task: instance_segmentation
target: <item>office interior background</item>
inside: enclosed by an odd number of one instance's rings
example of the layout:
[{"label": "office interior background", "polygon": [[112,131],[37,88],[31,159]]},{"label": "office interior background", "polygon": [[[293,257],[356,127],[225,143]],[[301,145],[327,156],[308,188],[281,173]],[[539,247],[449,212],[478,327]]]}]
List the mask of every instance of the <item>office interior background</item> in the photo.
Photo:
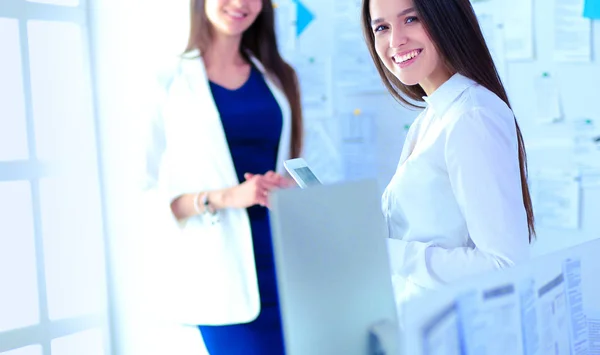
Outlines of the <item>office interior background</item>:
[{"label": "office interior background", "polygon": [[[140,152],[139,127],[151,111],[148,88],[162,64],[181,53],[187,41],[189,1],[95,0],[2,0],[0,10],[0,355],[50,355],[134,353],[161,354],[195,354],[203,345],[189,330],[163,324],[149,325],[147,330],[129,328],[126,315],[138,313],[140,300],[151,302],[151,296],[140,292],[153,287],[159,278],[138,278],[141,268],[152,267],[148,255],[161,246],[160,237],[143,229],[144,216],[134,216],[142,201],[135,190]],[[599,1],[569,0],[482,0],[472,1],[524,135],[529,158],[530,180],[539,235],[532,248],[535,256],[544,257],[600,238],[600,64]],[[305,158],[323,182],[330,183],[367,178],[376,179],[382,191],[395,170],[407,130],[419,112],[401,107],[384,89],[364,45],[358,21],[360,0],[276,0],[277,35],[283,55],[297,70],[302,90],[306,141]]]}]

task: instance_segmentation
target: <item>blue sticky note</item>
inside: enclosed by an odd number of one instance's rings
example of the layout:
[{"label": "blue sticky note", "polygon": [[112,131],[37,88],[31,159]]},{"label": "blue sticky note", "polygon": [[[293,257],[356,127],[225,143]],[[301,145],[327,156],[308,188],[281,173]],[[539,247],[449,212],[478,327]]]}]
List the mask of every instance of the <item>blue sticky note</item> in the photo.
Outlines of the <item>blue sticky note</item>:
[{"label": "blue sticky note", "polygon": [[586,17],[592,19],[600,19],[600,0],[585,0],[584,13],[584,17]]},{"label": "blue sticky note", "polygon": [[315,15],[303,4],[301,0],[295,0],[297,7],[297,19],[296,23],[297,29],[297,36],[299,37],[310,23],[315,19]]}]

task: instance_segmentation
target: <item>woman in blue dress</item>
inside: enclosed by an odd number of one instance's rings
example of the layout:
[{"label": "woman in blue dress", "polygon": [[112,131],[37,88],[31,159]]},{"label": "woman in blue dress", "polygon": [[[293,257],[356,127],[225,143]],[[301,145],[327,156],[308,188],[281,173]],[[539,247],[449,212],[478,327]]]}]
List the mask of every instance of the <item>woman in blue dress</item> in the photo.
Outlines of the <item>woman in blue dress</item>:
[{"label": "woman in blue dress", "polygon": [[159,112],[151,127],[147,163],[147,177],[152,187],[167,194],[172,215],[186,235],[193,235],[202,246],[193,251],[197,268],[182,276],[191,287],[180,291],[183,308],[189,310],[182,322],[197,324],[210,355],[231,354],[284,354],[284,347],[268,212],[268,194],[273,189],[289,186],[290,180],[284,177],[283,160],[300,156],[302,141],[302,124],[299,89],[295,72],[281,57],[277,48],[274,27],[274,9],[270,0],[191,0],[191,29],[188,46],[174,73],[162,83],[163,95]]}]

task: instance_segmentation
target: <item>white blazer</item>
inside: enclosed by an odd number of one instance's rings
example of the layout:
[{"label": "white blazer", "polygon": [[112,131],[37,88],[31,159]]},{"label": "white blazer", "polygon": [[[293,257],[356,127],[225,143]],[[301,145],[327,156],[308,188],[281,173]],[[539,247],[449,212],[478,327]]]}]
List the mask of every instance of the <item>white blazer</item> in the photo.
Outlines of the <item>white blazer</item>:
[{"label": "white blazer", "polygon": [[[165,264],[164,286],[159,286],[169,297],[169,302],[159,306],[166,308],[160,312],[181,323],[212,325],[231,324],[249,322],[256,318],[260,311],[260,303],[249,219],[245,209],[226,209],[218,212],[220,222],[213,224],[201,216],[192,217],[180,223],[176,221],[170,210],[171,201],[182,194],[226,188],[239,184],[222,125],[219,113],[212,96],[204,64],[198,52],[194,52],[181,59],[170,73],[161,77],[158,93],[156,111],[146,136],[146,158],[144,192],[155,233],[160,233],[165,240],[172,257]],[[289,158],[291,133],[291,110],[288,100],[274,79],[254,57],[252,62],[262,73],[283,114],[283,124],[277,160],[276,172],[284,173],[283,161]]]}]

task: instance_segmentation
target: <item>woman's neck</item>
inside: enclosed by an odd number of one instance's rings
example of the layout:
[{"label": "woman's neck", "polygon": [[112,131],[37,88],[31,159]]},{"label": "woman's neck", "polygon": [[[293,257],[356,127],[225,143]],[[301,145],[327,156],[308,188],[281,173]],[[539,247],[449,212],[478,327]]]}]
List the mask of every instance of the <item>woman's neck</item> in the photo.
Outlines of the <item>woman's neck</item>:
[{"label": "woman's neck", "polygon": [[246,62],[242,55],[240,50],[241,42],[241,36],[236,37],[220,35],[215,35],[207,51],[202,55],[204,59],[207,68],[229,68],[246,64]]}]

